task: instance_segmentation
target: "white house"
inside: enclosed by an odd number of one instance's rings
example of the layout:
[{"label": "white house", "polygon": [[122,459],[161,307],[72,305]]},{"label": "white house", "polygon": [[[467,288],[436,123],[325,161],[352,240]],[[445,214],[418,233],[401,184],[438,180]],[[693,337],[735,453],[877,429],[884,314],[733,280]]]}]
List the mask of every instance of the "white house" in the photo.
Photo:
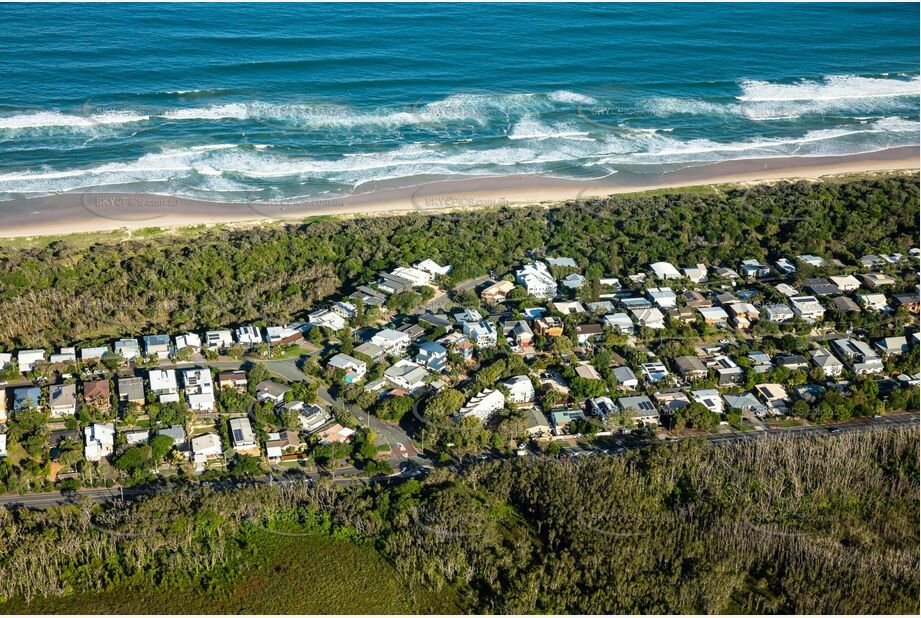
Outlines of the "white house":
[{"label": "white house", "polygon": [[796,316],[792,309],[786,305],[780,304],[772,304],[770,305],[765,305],[762,309],[765,321],[776,323],[786,322],[791,320]]},{"label": "white house", "polygon": [[343,353],[338,353],[328,361],[327,365],[335,370],[341,370],[345,372],[344,381],[349,384],[357,382],[366,374],[367,368],[364,361]]},{"label": "white house", "polygon": [[42,349],[33,349],[29,350],[22,350],[17,353],[17,362],[20,372],[25,373],[31,371],[36,363],[40,362],[45,360],[45,351]]},{"label": "white house", "polygon": [[191,438],[191,448],[196,464],[200,459],[205,460],[216,457],[221,456],[223,451],[220,437],[214,433],[206,433]]},{"label": "white house", "polygon": [[445,276],[452,270],[450,265],[441,266],[431,259],[426,259],[416,263],[415,268],[426,272],[434,276]]},{"label": "white house", "polygon": [[514,376],[500,383],[502,385],[509,390],[508,403],[519,404],[525,404],[532,403],[535,398],[535,391],[531,379],[526,375]]},{"label": "white house", "polygon": [[224,330],[217,330],[207,331],[205,334],[205,344],[210,349],[221,349],[233,346],[233,338],[231,330]]},{"label": "white house", "polygon": [[466,323],[462,325],[463,332],[473,343],[482,348],[489,348],[493,347],[497,344],[498,338],[497,330],[494,324],[484,321],[472,323]]},{"label": "white house", "polygon": [[619,385],[627,389],[632,389],[638,387],[639,383],[638,379],[632,370],[626,366],[621,366],[613,368],[612,372]]},{"label": "white house", "polygon": [[85,449],[84,451],[86,460],[90,462],[97,462],[113,453],[114,447],[115,429],[113,423],[94,423],[84,429],[85,435]]},{"label": "white house", "polygon": [[793,312],[807,322],[813,322],[821,320],[824,316],[824,308],[815,296],[796,296],[790,298],[790,302]]},{"label": "white house", "polygon": [[[266,342],[272,345],[286,345],[295,343],[302,339],[302,332],[298,329],[293,328],[286,326],[271,326],[266,328]],[[337,314],[332,314],[341,321],[343,319]]]},{"label": "white house", "polygon": [[605,325],[613,329],[622,333],[632,335],[635,331],[634,325],[628,314],[624,313],[614,313],[603,316],[603,320]]},{"label": "white house", "polygon": [[160,369],[151,369],[149,372],[149,380],[151,391],[157,395],[161,403],[166,403],[171,402],[175,403],[179,401],[179,397],[175,370],[171,369],[164,370]]},{"label": "white house", "polygon": [[312,312],[308,315],[308,322],[313,325],[327,327],[334,331],[338,331],[344,328],[347,324],[345,318],[337,312],[330,310],[323,309]]},{"label": "white house", "polygon": [[[59,353],[50,355],[49,360],[49,364],[57,364],[70,362],[74,362],[76,359],[76,351],[75,347],[63,347],[59,349]],[[1,363],[0,367],[2,367]]]},{"label": "white house", "polygon": [[175,348],[177,351],[188,348],[195,349],[200,349],[202,346],[201,337],[195,333],[189,332],[175,337]]},{"label": "white house", "polygon": [[677,279],[681,279],[681,274],[673,264],[666,262],[650,263],[650,268],[653,270],[655,278],[662,280]]},{"label": "white house", "polygon": [[853,372],[858,375],[877,373],[883,372],[884,366],[880,358],[867,343],[851,338],[843,338],[832,341],[832,343],[842,361],[849,363]]},{"label": "white house", "polygon": [[865,309],[878,312],[887,311],[889,307],[887,300],[884,294],[874,293],[876,294],[862,294],[857,296],[858,300]]},{"label": "white house", "polygon": [[650,383],[656,383],[669,376],[669,372],[665,366],[665,365],[660,362],[650,362],[641,364],[640,367],[645,379]]},{"label": "white house", "polygon": [[138,340],[128,338],[117,340],[114,344],[114,352],[120,355],[127,360],[130,360],[141,356],[141,349]]},{"label": "white house", "polygon": [[258,449],[256,438],[249,420],[247,417],[239,417],[230,419],[229,423],[232,445],[235,450],[240,452],[251,451]]},{"label": "white house", "polygon": [[484,422],[496,412],[504,407],[505,402],[505,398],[501,391],[488,389],[479,393],[473,398],[457,413],[456,418],[476,417]]},{"label": "white house", "polygon": [[186,398],[190,409],[203,412],[210,412],[214,410],[215,404],[215,400],[213,384],[211,373],[208,368],[195,368],[182,371],[183,381],[185,386]]},{"label": "white house", "polygon": [[725,324],[728,319],[728,315],[725,310],[720,307],[699,307],[697,310],[703,318],[706,323],[718,325]]},{"label": "white house", "polygon": [[815,366],[822,369],[827,377],[836,377],[841,375],[844,367],[841,361],[824,348],[818,348],[812,351],[811,360]]},{"label": "white house", "polygon": [[406,359],[402,359],[384,371],[384,378],[396,386],[404,389],[411,393],[425,386],[425,379],[431,374],[419,365]]},{"label": "white house", "polygon": [[686,278],[695,283],[700,283],[706,280],[707,276],[707,267],[703,264],[699,263],[692,267],[688,267],[682,269]]},{"label": "white house", "polygon": [[837,286],[840,291],[845,292],[855,291],[860,287],[860,283],[858,279],[852,275],[845,275],[841,276],[830,276],[829,278],[832,283]]},{"label": "white house", "polygon": [[261,328],[254,326],[243,326],[236,329],[236,340],[242,345],[249,347],[255,346],[261,343],[263,339],[262,340]]},{"label": "white house", "polygon": [[392,271],[391,275],[405,279],[411,282],[413,287],[418,287],[431,284],[431,274],[425,271],[416,268],[408,267],[398,267]]},{"label": "white house", "polygon": [[60,418],[67,415],[72,415],[76,413],[76,384],[58,384],[49,387],[49,406],[52,418]]},{"label": "white house", "polygon": [[96,347],[82,348],[80,352],[81,357],[81,361],[99,360],[109,351],[108,346],[100,346]]},{"label": "white house", "polygon": [[710,411],[718,414],[722,414],[724,409],[724,402],[720,395],[719,391],[715,389],[703,389],[691,391],[690,395],[694,401],[703,405]]},{"label": "white house", "polygon": [[374,334],[370,340],[371,343],[380,347],[388,354],[399,356],[403,355],[409,346],[411,341],[408,334],[392,329],[386,328]]},{"label": "white house", "polygon": [[418,345],[418,352],[416,356],[415,361],[421,365],[433,371],[441,372],[447,369],[447,358],[448,352],[446,348],[439,343],[428,341],[424,341]]},{"label": "white house", "polygon": [[647,296],[654,304],[663,309],[675,308],[677,304],[677,296],[670,287],[659,287],[657,288],[649,288],[647,291]]},{"label": "white house", "polygon": [[557,292],[557,285],[553,276],[545,264],[541,262],[532,262],[524,265],[520,270],[516,271],[516,278],[517,282],[523,285],[529,295],[538,298],[545,299],[554,297]]},{"label": "white house", "polygon": [[630,310],[634,317],[637,324],[652,329],[661,329],[665,328],[665,317],[658,308],[652,308],[632,309]]}]

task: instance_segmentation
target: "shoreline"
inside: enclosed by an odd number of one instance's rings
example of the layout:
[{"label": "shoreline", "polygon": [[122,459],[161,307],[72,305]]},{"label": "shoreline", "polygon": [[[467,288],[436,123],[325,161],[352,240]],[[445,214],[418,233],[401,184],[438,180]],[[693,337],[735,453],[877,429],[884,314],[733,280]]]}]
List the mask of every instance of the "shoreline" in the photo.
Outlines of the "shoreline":
[{"label": "shoreline", "polygon": [[357,194],[313,200],[267,203],[221,203],[158,194],[81,192],[0,202],[0,238],[24,238],[134,230],[145,228],[177,228],[202,225],[256,225],[273,221],[294,223],[310,217],[329,216],[395,215],[416,212],[431,214],[453,210],[509,206],[524,206],[610,195],[726,184],[767,183],[788,180],[818,180],[839,175],[887,172],[917,172],[919,168],[919,146],[908,146],[863,154],[822,157],[785,157],[727,161],[656,174],[636,174],[620,173],[597,181],[578,181],[539,176],[504,176],[433,180],[423,180],[413,186],[381,189]]}]

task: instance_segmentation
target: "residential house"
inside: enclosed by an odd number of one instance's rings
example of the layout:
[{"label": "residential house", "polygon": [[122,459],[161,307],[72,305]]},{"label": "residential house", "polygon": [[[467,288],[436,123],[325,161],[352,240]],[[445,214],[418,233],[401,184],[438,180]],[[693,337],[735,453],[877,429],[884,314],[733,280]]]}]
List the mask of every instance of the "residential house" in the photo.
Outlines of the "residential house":
[{"label": "residential house", "polygon": [[174,424],[167,428],[158,429],[155,433],[158,436],[165,436],[171,438],[173,441],[174,446],[176,446],[178,450],[187,452],[186,444],[187,436],[185,429],[182,425]]},{"label": "residential house", "polygon": [[852,371],[858,375],[877,373],[883,372],[884,366],[880,358],[867,343],[851,338],[843,338],[832,341],[833,346],[837,352],[840,359],[845,362],[850,364]]},{"label": "residential house", "polygon": [[706,378],[709,372],[707,368],[701,360],[695,356],[679,356],[674,359],[675,366],[678,374],[683,378],[685,382],[689,383]]},{"label": "residential house", "polygon": [[638,387],[639,381],[636,376],[630,368],[626,366],[621,366],[613,368],[612,372],[619,385],[626,389],[633,389]]},{"label": "residential house", "polygon": [[586,344],[599,338],[603,335],[603,328],[601,324],[593,323],[583,324],[575,326],[575,331],[579,344]]},{"label": "residential house", "polygon": [[793,320],[796,315],[792,309],[786,305],[780,304],[771,304],[763,306],[762,311],[765,320],[774,323],[781,323]]},{"label": "residential house", "polygon": [[841,292],[849,292],[857,290],[860,286],[860,283],[858,279],[852,275],[843,275],[839,276],[830,276],[829,279]]},{"label": "residential house", "polygon": [[777,367],[785,368],[791,371],[808,369],[808,362],[804,355],[796,354],[781,354],[775,358],[774,362]]},{"label": "residential house", "polygon": [[677,296],[671,288],[667,287],[659,287],[657,288],[649,288],[646,292],[647,297],[656,305],[662,309],[669,309],[677,306]]},{"label": "residential house", "polygon": [[649,265],[656,279],[663,280],[676,280],[681,278],[681,274],[674,265],[667,262],[656,262]]},{"label": "residential house", "polygon": [[507,281],[499,281],[485,288],[480,294],[481,299],[488,304],[497,304],[505,301],[509,292],[513,290],[515,286],[513,282]]},{"label": "residential house", "polygon": [[384,350],[387,355],[400,356],[404,355],[411,342],[410,337],[405,333],[390,328],[386,328],[374,334],[369,342],[378,346]]},{"label": "residential house", "polygon": [[315,404],[301,406],[298,412],[298,419],[303,431],[310,433],[315,432],[328,423],[332,418],[330,414],[320,406]]},{"label": "residential house", "polygon": [[208,349],[224,349],[233,346],[233,338],[231,330],[213,330],[205,332],[205,344]]},{"label": "residential house", "polygon": [[34,386],[28,386],[26,387],[18,388],[13,391],[13,411],[20,411],[30,409],[40,409],[42,405],[42,391],[40,387]]},{"label": "residential house", "polygon": [[545,260],[551,267],[562,268],[578,268],[578,264],[573,258],[565,257],[549,257]]},{"label": "residential house", "polygon": [[905,293],[895,294],[892,296],[896,307],[905,307],[906,310],[911,313],[919,313],[919,292],[911,292],[909,293]]},{"label": "residential house", "polygon": [[556,311],[564,315],[576,315],[586,313],[585,307],[579,301],[562,301],[560,302],[554,302],[553,306]]},{"label": "residential house", "polygon": [[910,349],[910,346],[906,337],[902,336],[898,337],[890,337],[881,339],[875,342],[875,345],[880,351],[883,356],[895,355],[907,353]]},{"label": "residential house", "polygon": [[550,423],[542,411],[537,407],[532,407],[525,412],[525,418],[526,422],[525,431],[530,438],[535,438],[549,435],[551,431]]},{"label": "residential house", "polygon": [[190,409],[197,412],[212,412],[215,408],[215,399],[213,383],[210,369],[206,368],[195,368],[182,371],[187,403]]},{"label": "residential house", "polygon": [[563,322],[558,318],[551,316],[542,317],[535,320],[535,332],[540,335],[547,337],[560,337],[563,333]]},{"label": "residential house", "polygon": [[890,310],[885,294],[861,294],[857,296],[859,302],[866,310],[880,312],[886,312]]},{"label": "residential house", "polygon": [[472,323],[464,323],[462,326],[463,333],[474,343],[481,348],[490,348],[495,346],[498,341],[498,334],[495,325],[489,322],[483,321]]},{"label": "residential house", "polygon": [[[295,344],[303,340],[303,334],[301,330],[288,327],[289,326],[271,326],[266,328],[265,338],[267,343],[274,346],[279,346]],[[344,327],[344,320],[337,313],[329,312],[340,320],[342,320]]]},{"label": "residential house", "polygon": [[753,321],[760,318],[760,311],[753,304],[746,302],[740,302],[729,305],[726,310],[729,315],[735,318],[743,318],[749,321]]},{"label": "residential house", "polygon": [[426,259],[414,264],[415,268],[426,272],[434,277],[439,276],[445,276],[450,273],[452,268],[451,265],[440,266],[438,263],[430,259]]},{"label": "residential house", "polygon": [[90,462],[97,462],[111,455],[114,450],[115,429],[113,423],[94,423],[85,428],[85,440],[84,455],[86,460]]},{"label": "residential house", "polygon": [[753,259],[743,260],[740,266],[740,270],[743,276],[748,279],[761,278],[768,276],[771,271],[770,267]]},{"label": "residential house", "polygon": [[731,359],[727,356],[723,355],[718,355],[707,365],[714,369],[717,375],[717,384],[720,386],[726,386],[739,383],[744,379],[744,370],[740,367]]},{"label": "residential house", "polygon": [[775,415],[787,415],[789,408],[790,398],[782,385],[774,383],[757,384],[754,389],[754,393],[760,400],[766,408],[766,414]]},{"label": "residential house", "polygon": [[631,335],[635,334],[635,327],[629,315],[625,313],[614,313],[603,316],[604,324],[611,328],[624,334]]},{"label": "residential house", "polygon": [[483,317],[482,315],[477,309],[471,308],[462,308],[453,314],[455,321],[459,324],[482,321]]},{"label": "residential house", "polygon": [[447,348],[438,343],[430,341],[424,341],[417,346],[418,350],[415,360],[417,363],[430,370],[437,372],[441,372],[445,371],[449,368],[447,359],[448,353]]},{"label": "residential house", "polygon": [[[325,327],[337,332],[345,328],[347,324],[346,319],[339,313],[335,311],[327,309],[319,309],[308,314],[308,321],[311,326]],[[293,343],[301,339],[290,329],[274,331],[274,336],[279,338],[280,344]]]},{"label": "residential house", "polygon": [[828,296],[841,293],[839,287],[827,279],[821,278],[812,278],[806,280],[804,286],[806,290],[815,296]]},{"label": "residential house", "polygon": [[88,406],[97,410],[105,412],[111,409],[111,388],[108,380],[98,380],[96,381],[88,381],[83,383],[83,393],[84,403]]},{"label": "residential house", "polygon": [[365,342],[354,349],[355,353],[360,354],[369,358],[373,361],[377,361],[386,355],[386,351],[382,347],[370,342]]},{"label": "residential house", "polygon": [[648,309],[653,307],[652,301],[644,297],[621,297],[619,301],[622,307],[629,310],[633,310]]},{"label": "residential house", "polygon": [[32,371],[35,365],[40,362],[44,362],[45,358],[45,349],[31,349],[29,350],[20,350],[17,355],[17,363],[20,373],[26,373]]},{"label": "residential house", "polygon": [[190,349],[197,350],[201,349],[202,345],[201,339],[199,335],[195,333],[190,332],[185,334],[175,337],[175,349],[177,352],[184,349]]},{"label": "residential house", "polygon": [[238,453],[259,455],[259,447],[256,438],[249,420],[247,417],[237,417],[229,420],[230,436],[233,449]]},{"label": "residential house", "polygon": [[561,284],[568,289],[575,290],[580,288],[585,285],[586,279],[583,275],[576,273],[572,273],[561,279]]},{"label": "residential house", "polygon": [[897,282],[895,279],[885,274],[879,273],[869,273],[858,275],[858,277],[869,289],[877,289],[886,286],[893,285]]},{"label": "residential house", "polygon": [[48,360],[49,364],[56,364],[71,363],[76,361],[76,347],[61,347],[58,354],[51,354]]},{"label": "residential house", "polygon": [[578,420],[582,420],[586,417],[584,411],[580,409],[560,409],[551,411],[550,419],[553,432],[557,435],[562,435],[572,422]]},{"label": "residential house", "polygon": [[800,295],[799,291],[794,288],[788,284],[784,283],[781,283],[775,286],[775,288],[779,293],[787,297],[791,297]]},{"label": "residential house", "polygon": [[125,439],[125,443],[130,446],[147,443],[151,434],[149,432],[146,428],[141,430],[129,430],[120,432],[120,435],[123,435]]},{"label": "residential house", "polygon": [[714,303],[698,291],[694,290],[687,290],[682,293],[682,299],[685,306],[692,308],[711,307]]},{"label": "residential house", "polygon": [[723,414],[724,408],[724,403],[718,390],[714,389],[702,389],[695,390],[690,393],[692,399],[697,403],[704,405],[708,410],[717,414]]},{"label": "residential house", "polygon": [[401,278],[410,281],[413,287],[419,287],[428,285],[431,283],[432,277],[431,273],[412,267],[398,267],[391,272],[391,276]]},{"label": "residential house", "polygon": [[761,417],[765,416],[767,412],[767,407],[760,402],[751,392],[739,394],[724,394],[723,398],[730,409],[753,412],[756,416]]},{"label": "residential house", "polygon": [[219,389],[232,388],[241,392],[245,390],[248,384],[248,381],[246,372],[242,370],[233,370],[219,373],[217,379]]},{"label": "residential house", "polygon": [[843,313],[861,312],[860,307],[851,298],[844,296],[841,296],[830,299],[837,310]]},{"label": "residential house", "polygon": [[730,292],[725,292],[718,294],[715,298],[716,304],[725,308],[727,308],[732,304],[740,302],[740,299],[735,295]]},{"label": "residential house", "polygon": [[[726,267],[718,267],[714,269],[715,276],[719,279],[725,279],[732,280],[740,278],[739,274],[734,270],[730,268]],[[732,282],[732,286],[736,283]]]},{"label": "residential house", "polygon": [[806,264],[815,268],[821,268],[824,264],[824,259],[820,257],[815,256],[806,254],[797,256],[797,259],[801,261]]},{"label": "residential house", "polygon": [[533,346],[534,333],[528,324],[525,320],[516,320],[503,323],[503,331],[505,336],[513,343],[513,347],[517,347],[523,350],[530,350]]},{"label": "residential house", "polygon": [[49,406],[52,418],[59,418],[76,413],[76,384],[58,384],[49,387]]},{"label": "residential house", "polygon": [[144,356],[155,356],[162,360],[167,359],[170,354],[170,340],[168,335],[161,334],[157,335],[148,335],[143,337],[144,349]]},{"label": "residential house", "polygon": [[668,377],[669,373],[665,365],[660,362],[648,362],[640,365],[641,370],[646,381],[651,384],[655,384]]},{"label": "residential house", "polygon": [[101,360],[104,355],[109,352],[108,346],[96,346],[98,347],[81,348],[81,361],[84,362]]},{"label": "residential house", "polygon": [[535,390],[532,382],[529,376],[525,375],[517,375],[499,383],[508,390],[507,401],[510,403],[520,405],[533,403],[535,399]]},{"label": "residential house", "polygon": [[366,373],[367,367],[365,362],[344,353],[338,353],[328,360],[327,366],[334,370],[342,370],[344,374],[343,380],[348,384],[352,384],[361,380]]},{"label": "residential house", "polygon": [[822,320],[824,316],[824,309],[815,296],[797,296],[790,298],[791,307],[795,315],[807,322],[814,322]]},{"label": "residential house", "polygon": [[128,377],[118,379],[117,385],[117,389],[119,397],[119,401],[125,403],[132,403],[142,405],[145,403],[144,383],[142,377]]},{"label": "residential house", "polygon": [[337,301],[330,306],[330,310],[346,320],[350,320],[358,316],[358,311],[356,305],[346,301]]},{"label": "residential house", "polygon": [[285,450],[297,449],[300,445],[300,440],[299,436],[295,431],[285,430],[280,432],[276,432],[268,434],[268,439],[265,444],[266,448],[266,455],[270,462],[275,463],[281,462]]},{"label": "residential house", "polygon": [[697,310],[703,318],[705,323],[713,325],[726,325],[728,318],[728,314],[722,307],[702,307]]},{"label": "residential house", "polygon": [[691,403],[687,396],[680,391],[660,391],[653,394],[660,410],[667,415],[672,415],[679,410],[688,407]]},{"label": "residential house", "polygon": [[384,305],[386,301],[386,298],[383,293],[367,286],[360,286],[348,297],[356,302],[360,301],[367,307],[380,307]]},{"label": "residential house", "polygon": [[256,399],[261,402],[269,401],[277,404],[283,402],[286,394],[291,388],[270,380],[265,380],[256,384]]},{"label": "residential house", "polygon": [[649,308],[647,309],[630,309],[637,324],[652,329],[665,329],[665,317],[658,308]]},{"label": "residential house", "polygon": [[707,267],[703,264],[698,263],[693,267],[687,267],[682,269],[685,277],[695,283],[701,283],[705,281],[707,277]]},{"label": "residential house", "polygon": [[586,309],[593,314],[609,314],[615,311],[614,305],[609,301],[603,300],[605,301],[590,302],[586,303]]},{"label": "residential house", "polygon": [[129,338],[117,340],[114,344],[114,352],[120,355],[128,361],[141,356],[141,348],[137,339]]},{"label": "residential house", "polygon": [[480,392],[474,397],[456,414],[456,418],[460,419],[470,417],[475,417],[485,422],[496,412],[502,409],[505,404],[505,398],[503,394],[499,389],[488,389]]},{"label": "residential house", "polygon": [[627,414],[643,424],[655,426],[659,421],[659,414],[651,400],[645,395],[622,397],[618,399],[618,404],[623,411]]},{"label": "residential house", "polygon": [[779,258],[775,263],[777,270],[785,274],[793,274],[796,270],[795,266],[789,259],[785,258]]},{"label": "residential house", "polygon": [[575,372],[578,377],[587,380],[602,380],[601,376],[591,364],[585,363],[586,364],[581,364],[575,367]]},{"label": "residential house", "polygon": [[262,343],[263,339],[260,328],[255,326],[250,325],[248,326],[243,326],[236,329],[235,334],[237,342],[246,347],[252,347]]},{"label": "residential house", "polygon": [[151,391],[157,395],[160,403],[174,403],[179,402],[179,398],[176,374],[174,369],[163,370],[159,369],[151,369],[148,374],[149,382]]},{"label": "residential house", "polygon": [[214,433],[205,433],[192,438],[191,443],[191,448],[193,461],[200,470],[204,468],[208,460],[222,456],[223,449],[220,437]]},{"label": "residential house", "polygon": [[755,351],[748,353],[747,357],[755,373],[766,373],[774,369],[774,366],[769,355],[760,351]]},{"label": "residential house", "polygon": [[818,368],[822,369],[826,377],[836,377],[842,374],[844,366],[840,360],[824,348],[819,347],[813,350],[811,356],[812,363]]},{"label": "residential house", "polygon": [[541,262],[534,262],[526,264],[516,272],[516,281],[523,285],[528,295],[535,298],[544,299],[553,298],[557,293],[557,285],[553,276],[545,264]]},{"label": "residential house", "polygon": [[431,374],[419,365],[411,361],[405,359],[401,359],[392,366],[386,369],[383,377],[397,387],[402,388],[411,393],[412,393],[424,387],[426,378]]},{"label": "residential house", "polygon": [[315,432],[321,443],[341,443],[349,441],[355,433],[354,429],[347,428],[337,423],[336,422]]},{"label": "residential house", "polygon": [[411,280],[398,275],[381,272],[378,277],[375,283],[381,291],[389,295],[393,295],[411,291],[415,283]]},{"label": "residential house", "polygon": [[605,419],[609,416],[617,413],[619,409],[612,399],[606,396],[600,396],[602,397],[590,398],[587,400],[588,410],[595,416]]}]

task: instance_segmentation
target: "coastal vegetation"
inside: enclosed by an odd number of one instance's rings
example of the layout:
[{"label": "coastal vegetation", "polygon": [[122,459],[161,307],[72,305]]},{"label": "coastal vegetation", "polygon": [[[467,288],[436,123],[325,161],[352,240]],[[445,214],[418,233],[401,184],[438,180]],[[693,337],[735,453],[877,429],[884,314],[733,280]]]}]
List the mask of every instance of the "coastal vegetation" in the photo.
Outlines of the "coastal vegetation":
[{"label": "coastal vegetation", "polygon": [[460,470],[437,469],[423,479],[388,485],[335,486],[326,482],[243,488],[226,492],[190,486],[128,502],[0,512],[0,611],[136,611],[153,606],[180,611],[374,612],[635,613],[918,613],[918,429],[900,429],[811,439],[770,439],[716,447],[695,441],[660,445],[614,457],[585,457],[567,461],[538,457],[477,463]]},{"label": "coastal vegetation", "polygon": [[[58,240],[44,246],[0,248],[0,345],[6,349],[78,344],[123,336],[251,323],[260,324],[287,322],[343,290],[372,280],[380,270],[426,258],[454,265],[448,283],[511,269],[536,250],[552,255],[567,255],[586,265],[589,294],[601,276],[646,270],[650,262],[736,264],[743,259],[810,253],[851,264],[863,254],[898,250],[918,243],[918,179],[916,173],[822,182],[779,183],[754,187],[721,187],[708,192],[677,191],[576,201],[549,207],[505,208],[438,214],[320,221],[237,230],[221,228],[197,230],[194,234],[142,236],[118,243],[103,237],[91,244]],[[800,280],[818,274],[807,267],[796,272]],[[406,298],[411,306],[424,299]]]}]

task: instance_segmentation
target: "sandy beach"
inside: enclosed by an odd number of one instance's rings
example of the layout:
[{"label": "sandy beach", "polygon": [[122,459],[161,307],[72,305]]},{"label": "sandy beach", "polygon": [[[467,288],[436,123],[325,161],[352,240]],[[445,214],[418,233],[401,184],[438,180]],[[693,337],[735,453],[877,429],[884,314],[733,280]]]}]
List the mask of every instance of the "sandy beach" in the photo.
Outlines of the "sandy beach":
[{"label": "sandy beach", "polygon": [[255,224],[272,220],[295,221],[312,216],[341,216],[397,214],[416,211],[430,213],[448,210],[503,206],[519,206],[657,189],[731,183],[751,183],[801,179],[813,180],[843,174],[919,169],[919,147],[902,147],[867,154],[829,157],[798,157],[740,160],[700,166],[659,174],[616,174],[599,181],[580,182],[539,176],[514,176],[421,181],[408,187],[381,189],[321,200],[278,203],[218,203],[161,195],[122,193],[64,193],[52,196],[0,202],[0,237],[30,237],[157,227],[162,228],[207,224]]}]

